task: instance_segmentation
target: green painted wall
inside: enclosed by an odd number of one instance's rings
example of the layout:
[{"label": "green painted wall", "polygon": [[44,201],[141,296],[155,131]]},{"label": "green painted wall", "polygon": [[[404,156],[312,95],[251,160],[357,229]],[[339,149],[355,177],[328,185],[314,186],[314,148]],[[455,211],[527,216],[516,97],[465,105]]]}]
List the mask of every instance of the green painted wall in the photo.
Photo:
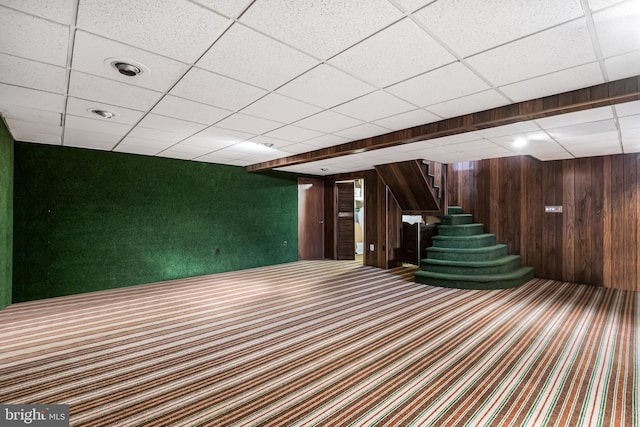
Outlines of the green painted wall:
[{"label": "green painted wall", "polygon": [[21,143],[15,145],[14,276],[12,301],[17,302],[248,268],[294,261],[297,257],[297,179],[288,174],[261,175],[247,173],[239,167],[80,149]]},{"label": "green painted wall", "polygon": [[0,310],[12,303],[12,277],[13,255],[13,195],[14,173],[14,141],[1,119],[0,122]]}]

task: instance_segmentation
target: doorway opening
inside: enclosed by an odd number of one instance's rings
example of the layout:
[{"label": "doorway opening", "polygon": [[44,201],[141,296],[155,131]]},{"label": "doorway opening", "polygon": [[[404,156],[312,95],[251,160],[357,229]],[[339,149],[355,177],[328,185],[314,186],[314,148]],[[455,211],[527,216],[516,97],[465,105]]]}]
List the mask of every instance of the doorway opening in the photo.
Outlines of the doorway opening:
[{"label": "doorway opening", "polygon": [[340,181],[336,181],[336,194],[337,198],[336,203],[337,208],[336,229],[336,237],[337,259],[348,260],[355,260],[363,264],[366,244],[365,233],[365,196],[364,179],[359,178],[350,180]]}]

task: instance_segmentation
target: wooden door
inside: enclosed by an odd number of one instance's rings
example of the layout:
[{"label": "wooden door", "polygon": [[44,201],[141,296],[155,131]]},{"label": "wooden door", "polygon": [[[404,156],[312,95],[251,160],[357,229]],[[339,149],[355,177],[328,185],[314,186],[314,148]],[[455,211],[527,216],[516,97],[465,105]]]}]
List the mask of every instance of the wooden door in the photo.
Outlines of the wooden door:
[{"label": "wooden door", "polygon": [[303,260],[321,259],[324,258],[324,180],[320,179],[306,178],[298,178],[298,259]]},{"label": "wooden door", "polygon": [[337,214],[336,225],[337,234],[336,238],[337,242],[337,260],[355,260],[355,246],[354,211],[354,182],[339,182],[336,184],[337,202]]}]

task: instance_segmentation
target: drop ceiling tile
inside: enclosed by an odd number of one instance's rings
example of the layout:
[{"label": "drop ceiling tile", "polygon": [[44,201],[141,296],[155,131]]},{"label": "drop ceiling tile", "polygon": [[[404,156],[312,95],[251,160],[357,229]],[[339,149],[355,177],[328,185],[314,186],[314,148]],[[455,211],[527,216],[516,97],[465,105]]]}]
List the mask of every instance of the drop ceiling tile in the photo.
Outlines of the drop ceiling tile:
[{"label": "drop ceiling tile", "polygon": [[319,113],[301,120],[295,123],[296,125],[321,132],[330,133],[336,132],[362,123],[362,121],[328,110],[326,110]]},{"label": "drop ceiling tile", "polygon": [[420,8],[421,8],[428,4],[433,2],[433,0],[397,0],[397,3],[407,12],[413,12]]},{"label": "drop ceiling tile", "polygon": [[[73,69],[128,84],[165,92],[188,70],[188,65],[155,54],[81,31],[77,31],[74,46],[74,56],[72,64]],[[115,61],[131,62],[135,64],[141,64],[149,68],[138,75],[131,77],[122,75],[109,64]]]},{"label": "drop ceiling tile", "polygon": [[60,66],[66,66],[69,34],[69,27],[20,12],[0,7],[0,26],[3,32],[0,41],[0,51],[5,53]]},{"label": "drop ceiling tile", "polygon": [[349,139],[336,135],[324,135],[316,138],[310,139],[304,142],[305,145],[313,147],[311,150],[316,150],[316,149],[329,147],[342,144],[348,142]]},{"label": "drop ceiling tile", "polygon": [[310,139],[318,137],[323,134],[312,130],[290,125],[288,125],[270,132],[265,135],[265,136],[284,140],[292,142],[301,142]]},{"label": "drop ceiling tile", "polygon": [[148,110],[157,102],[161,95],[160,93],[147,89],[133,86],[111,80],[98,77],[75,71],[72,70],[69,91],[69,95],[80,98],[93,100],[104,103],[139,110]]},{"label": "drop ceiling tile", "polygon": [[468,58],[468,63],[494,84],[500,86],[595,61],[596,58],[584,18],[574,21],[516,41]]},{"label": "drop ceiling tile", "polygon": [[204,103],[221,108],[235,111],[241,109],[262,96],[267,93],[265,90],[252,86],[200,69],[192,68],[176,86],[172,89],[170,93],[177,96]]},{"label": "drop ceiling tile", "polygon": [[548,129],[568,126],[611,119],[614,117],[612,108],[608,106],[585,110],[552,116],[534,120],[543,128]]},{"label": "drop ceiling tile", "polygon": [[159,143],[166,143],[173,144],[178,142],[184,139],[189,136],[182,133],[177,133],[171,132],[155,129],[146,128],[138,126],[133,129],[129,134],[128,138],[143,139],[152,141],[156,141]]},{"label": "drop ceiling tile", "polygon": [[397,84],[390,87],[385,90],[419,106],[425,106],[434,104],[489,89],[489,85],[486,83],[460,62],[457,62]]},{"label": "drop ceiling tile", "polygon": [[226,16],[234,18],[241,14],[247,6],[249,4],[253,2],[249,0],[193,0],[194,2],[213,10]]},{"label": "drop ceiling tile", "polygon": [[181,144],[206,148],[210,149],[209,151],[217,150],[239,142],[248,140],[256,136],[255,135],[247,133],[214,127],[210,127],[182,141]]},{"label": "drop ceiling tile", "polygon": [[239,24],[234,24],[212,47],[198,62],[196,66],[209,70],[267,89],[273,90],[309,69],[318,64],[318,61],[307,55],[246,27]]},{"label": "drop ceiling tile", "polygon": [[483,136],[476,132],[466,132],[463,133],[442,137],[431,139],[424,141],[435,146],[441,146],[455,144],[461,142],[471,141],[474,140],[481,139]]},{"label": "drop ceiling tile", "polygon": [[132,125],[136,124],[143,117],[144,112],[108,104],[100,103],[72,97],[69,97],[67,103],[67,114],[93,119],[97,119],[99,117],[89,110],[96,109],[105,110],[115,113],[115,116],[108,120],[111,122]]},{"label": "drop ceiling tile", "polygon": [[608,146],[619,145],[619,136],[617,131],[613,130],[613,131],[600,132],[593,134],[587,134],[569,137],[557,138],[558,143],[571,152],[570,148],[577,146],[596,148],[604,146]]},{"label": "drop ceiling tile", "polygon": [[44,144],[51,145],[61,145],[61,136],[59,135],[48,133],[43,133],[36,131],[32,129],[25,129],[21,128],[16,130],[11,130],[11,133],[15,141]]},{"label": "drop ceiling tile", "polygon": [[380,126],[369,123],[364,124],[360,125],[337,132],[335,133],[339,136],[346,138],[350,140],[357,140],[384,134],[389,132],[389,130]]},{"label": "drop ceiling tile", "polygon": [[261,134],[278,128],[284,125],[281,123],[243,114],[234,114],[226,118],[216,124],[217,127],[255,134]]},{"label": "drop ceiling tile", "polygon": [[640,50],[609,58],[604,60],[606,70],[607,70],[609,80],[616,80],[625,78],[635,76],[640,74]]},{"label": "drop ceiling tile", "polygon": [[510,103],[505,97],[493,90],[489,90],[429,106],[427,110],[442,117],[447,118],[454,117],[470,113],[481,111],[492,108],[506,105]]},{"label": "drop ceiling tile", "polygon": [[6,6],[33,15],[58,22],[67,25],[72,24],[74,5],[76,2],[72,0],[42,1],[16,0],[0,0],[0,5]]},{"label": "drop ceiling tile", "polygon": [[574,157],[573,155],[566,151],[559,151],[561,152],[553,153],[542,153],[533,155],[535,158],[541,161],[551,161],[558,160],[573,159]]},{"label": "drop ceiling tile", "polygon": [[155,155],[170,147],[172,143],[162,141],[145,139],[146,138],[139,138],[131,136],[127,136],[118,146],[112,150],[116,152],[122,152],[134,154],[151,155]]},{"label": "drop ceiling tile", "polygon": [[374,87],[352,77],[345,73],[325,64],[323,64],[306,73],[276,91],[280,93],[325,108],[329,108],[370,92],[374,90]]},{"label": "drop ceiling tile", "polygon": [[142,119],[138,126],[146,128],[159,130],[187,136],[194,134],[204,129],[206,125],[197,123],[154,114],[149,114]]},{"label": "drop ceiling tile", "polygon": [[60,93],[66,92],[66,70],[65,68],[2,54],[0,54],[0,82],[34,89]]},{"label": "drop ceiling tile", "polygon": [[165,151],[163,153],[167,151],[183,153],[188,154],[190,158],[195,158],[209,153],[214,149],[203,146],[198,146],[185,144],[183,141],[179,143],[171,146]]},{"label": "drop ceiling tile", "polygon": [[228,164],[227,162],[237,159],[242,156],[237,153],[225,153],[222,149],[205,155],[194,158],[194,160],[204,162],[223,164]]},{"label": "drop ceiling tile", "polygon": [[622,103],[614,105],[618,117],[622,117],[624,116],[640,114],[640,101],[634,101],[630,102]]},{"label": "drop ceiling tile", "polygon": [[495,137],[502,137],[506,136],[511,138],[515,138],[525,134],[536,132],[540,132],[539,126],[533,121],[524,121],[506,125],[477,130],[476,133],[481,136],[496,141]]},{"label": "drop ceiling tile", "polygon": [[139,0],[134,2],[127,0],[112,0],[108,2],[101,0],[84,0],[80,3],[77,21],[78,28],[188,63],[193,63],[206,51],[231,21],[198,5],[186,1],[176,0]]},{"label": "drop ceiling tile", "polygon": [[12,106],[18,106],[28,108],[35,108],[39,110],[58,112],[62,113],[64,110],[64,95],[58,94],[3,84],[0,83],[0,110],[4,109],[8,109]]},{"label": "drop ceiling tile", "polygon": [[258,143],[250,141],[242,141],[228,146],[223,149],[224,152],[231,153],[239,153],[244,155],[249,154],[258,154],[269,153],[277,151],[276,149],[270,148]]},{"label": "drop ceiling tile", "polygon": [[500,87],[499,89],[515,102],[519,102],[542,97],[604,83],[604,79],[599,64],[596,62],[595,62],[537,77],[516,83]]},{"label": "drop ceiling tile", "polygon": [[640,128],[640,114],[636,115],[632,115],[620,117],[618,121],[620,126],[621,131],[627,131],[631,129],[636,129]]},{"label": "drop ceiling tile", "polygon": [[564,140],[565,138],[582,137],[588,135],[598,134],[617,131],[614,119],[610,119],[608,120],[604,120],[561,127],[548,129],[547,132],[553,137],[560,140]]},{"label": "drop ceiling tile", "polygon": [[[52,123],[43,123],[6,118],[6,122],[9,129],[15,140],[18,140],[28,142],[38,142],[40,141],[25,140],[24,137],[36,138],[36,135],[40,135],[42,139],[47,141],[46,143],[60,143],[60,138],[62,134],[62,128],[60,124]],[[52,139],[46,136],[57,138],[57,142]]]},{"label": "drop ceiling tile", "polygon": [[90,130],[71,128],[65,128],[63,146],[103,150],[111,150],[120,140],[122,136]]},{"label": "drop ceiling tile", "polygon": [[333,108],[333,111],[347,115],[365,121],[371,121],[395,115],[415,109],[414,106],[384,91],[377,91],[372,93],[348,102],[339,106]]},{"label": "drop ceiling tile", "polygon": [[191,121],[202,124],[211,125],[228,116],[233,113],[231,111],[170,95],[166,95],[156,104],[152,110],[153,113],[170,117]]},{"label": "drop ceiling tile", "polygon": [[612,56],[640,49],[640,3],[637,1],[628,1],[595,13],[592,15],[602,53],[606,57]]},{"label": "drop ceiling tile", "polygon": [[253,138],[249,141],[269,146],[276,149],[281,149],[292,144],[290,143],[292,142],[279,139],[264,136],[260,135]]},{"label": "drop ceiling tile", "polygon": [[331,64],[376,86],[383,87],[436,68],[448,63],[454,62],[456,58],[411,20],[406,18],[345,51],[330,60]]},{"label": "drop ceiling tile", "polygon": [[290,123],[321,111],[321,108],[296,100],[287,97],[276,93],[270,93],[242,110],[242,112],[248,114],[284,123]]},{"label": "drop ceiling tile", "polygon": [[43,124],[60,126],[62,115],[61,113],[47,111],[15,105],[5,105],[0,107],[0,115],[7,119],[13,119],[28,122],[42,123]]},{"label": "drop ceiling tile", "polygon": [[608,7],[626,0],[588,0],[590,10],[595,11]]},{"label": "drop ceiling tile", "polygon": [[391,130],[395,131],[438,121],[442,118],[439,117],[422,109],[417,109],[411,111],[392,116],[382,119],[374,121],[373,123]]},{"label": "drop ceiling tile", "polygon": [[193,153],[188,153],[177,151],[171,149],[167,149],[155,155],[158,157],[170,158],[174,159],[183,160],[190,160],[194,157]]},{"label": "drop ceiling tile", "polygon": [[304,143],[294,143],[280,148],[281,151],[285,153],[285,157],[290,155],[304,153],[312,151],[319,149],[320,148]]},{"label": "drop ceiling tile", "polygon": [[523,0],[494,0],[486,1],[463,0],[452,2],[434,2],[414,15],[446,44],[463,57],[503,44],[581,16],[583,12],[579,0],[568,0],[560,2],[553,0],[542,0],[534,2]]},{"label": "drop ceiling tile", "polygon": [[577,158],[584,157],[590,157],[610,155],[618,154],[622,154],[622,149],[619,144],[615,145],[603,146],[596,147],[592,147],[576,146],[568,147],[567,149],[573,156]]},{"label": "drop ceiling tile", "polygon": [[65,129],[76,129],[86,131],[94,131],[114,135],[121,137],[125,136],[131,129],[131,125],[112,122],[107,119],[99,119],[101,118],[94,119],[70,115],[66,115],[65,122]]},{"label": "drop ceiling tile", "polygon": [[402,13],[385,0],[359,0],[332,2],[301,2],[297,0],[256,1],[241,18],[242,22],[322,60],[327,59],[402,17]]}]

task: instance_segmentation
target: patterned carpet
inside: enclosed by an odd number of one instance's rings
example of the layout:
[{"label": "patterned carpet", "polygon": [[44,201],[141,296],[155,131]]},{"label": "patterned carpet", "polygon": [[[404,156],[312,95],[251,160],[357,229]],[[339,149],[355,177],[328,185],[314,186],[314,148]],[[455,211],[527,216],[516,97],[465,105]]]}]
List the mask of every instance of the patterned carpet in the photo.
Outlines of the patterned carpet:
[{"label": "patterned carpet", "polygon": [[175,426],[309,426],[313,425],[394,426],[639,426],[638,404],[640,363],[639,294],[539,279],[535,279],[518,288],[498,291],[473,291],[438,288],[412,283],[414,268],[406,267],[385,271],[346,261],[304,261],[295,263],[12,305],[0,313],[0,403],[69,403],[72,425]]}]

